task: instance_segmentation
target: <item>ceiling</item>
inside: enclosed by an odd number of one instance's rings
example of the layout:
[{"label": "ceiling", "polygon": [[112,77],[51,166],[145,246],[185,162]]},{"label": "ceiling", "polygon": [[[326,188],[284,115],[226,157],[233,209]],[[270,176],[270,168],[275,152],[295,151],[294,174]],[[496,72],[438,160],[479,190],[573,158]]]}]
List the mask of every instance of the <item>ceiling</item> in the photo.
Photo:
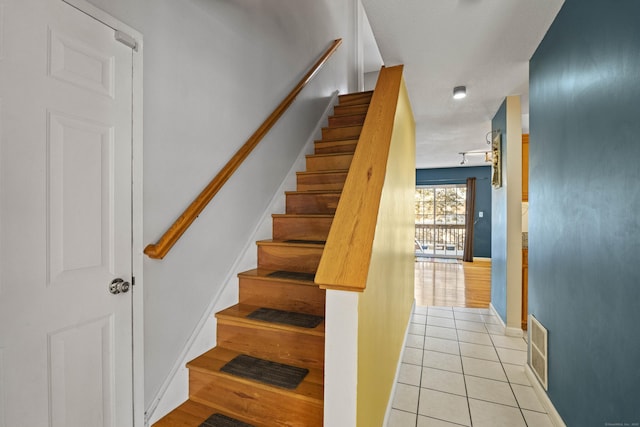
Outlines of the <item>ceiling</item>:
[{"label": "ceiling", "polygon": [[[462,157],[460,151],[487,151],[486,135],[491,129],[490,121],[507,95],[522,95],[523,129],[528,132],[528,62],[562,5],[563,0],[361,0],[375,39],[364,43],[365,64],[375,64],[376,58],[372,52],[376,43],[385,66],[404,64],[404,75],[416,122],[416,168],[459,167]],[[462,85],[467,86],[467,98],[455,101],[452,96],[453,87]],[[484,155],[469,155],[467,166],[484,165]]]}]

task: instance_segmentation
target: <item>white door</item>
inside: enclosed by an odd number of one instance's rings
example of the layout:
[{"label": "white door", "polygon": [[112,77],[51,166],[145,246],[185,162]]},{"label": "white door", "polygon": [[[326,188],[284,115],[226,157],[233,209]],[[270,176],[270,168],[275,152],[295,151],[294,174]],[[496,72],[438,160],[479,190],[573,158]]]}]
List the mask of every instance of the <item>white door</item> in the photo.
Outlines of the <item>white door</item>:
[{"label": "white door", "polygon": [[115,31],[59,0],[0,0],[0,427],[124,427],[132,425],[132,288],[127,293],[111,294],[107,288],[115,278],[132,281],[131,177],[132,99],[132,49],[114,40]]}]

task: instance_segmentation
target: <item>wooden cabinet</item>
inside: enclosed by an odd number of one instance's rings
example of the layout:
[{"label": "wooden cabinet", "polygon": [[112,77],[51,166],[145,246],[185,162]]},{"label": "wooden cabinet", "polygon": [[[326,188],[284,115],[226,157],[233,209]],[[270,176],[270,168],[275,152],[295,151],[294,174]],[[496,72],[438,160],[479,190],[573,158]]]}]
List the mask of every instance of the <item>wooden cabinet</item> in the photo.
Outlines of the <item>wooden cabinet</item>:
[{"label": "wooden cabinet", "polygon": [[523,134],[522,137],[522,201],[528,201],[528,193],[529,171],[529,134]]},{"label": "wooden cabinet", "polygon": [[527,330],[528,302],[528,249],[523,249],[522,252],[522,305],[521,324],[523,330]]}]

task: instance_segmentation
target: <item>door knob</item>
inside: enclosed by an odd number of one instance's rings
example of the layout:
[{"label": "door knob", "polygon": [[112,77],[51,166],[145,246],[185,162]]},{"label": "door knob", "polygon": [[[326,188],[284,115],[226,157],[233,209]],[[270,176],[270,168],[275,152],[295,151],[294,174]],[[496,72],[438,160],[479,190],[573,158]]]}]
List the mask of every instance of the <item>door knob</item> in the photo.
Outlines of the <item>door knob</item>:
[{"label": "door knob", "polygon": [[120,278],[116,278],[110,283],[109,288],[109,292],[115,295],[115,294],[124,293],[128,292],[128,291],[130,287],[130,283],[125,281],[124,280]]}]

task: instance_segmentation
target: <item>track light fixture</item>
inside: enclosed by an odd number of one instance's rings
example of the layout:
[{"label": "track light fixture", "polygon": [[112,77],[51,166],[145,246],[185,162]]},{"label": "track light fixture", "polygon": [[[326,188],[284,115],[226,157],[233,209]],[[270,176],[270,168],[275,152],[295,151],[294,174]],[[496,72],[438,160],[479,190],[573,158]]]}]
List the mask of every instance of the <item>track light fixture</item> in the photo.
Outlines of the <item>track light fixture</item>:
[{"label": "track light fixture", "polygon": [[464,165],[468,163],[468,160],[467,155],[484,155],[484,161],[488,163],[492,162],[491,151],[466,151],[464,152],[459,152],[458,154],[462,155],[462,159],[460,163],[460,165]]}]

